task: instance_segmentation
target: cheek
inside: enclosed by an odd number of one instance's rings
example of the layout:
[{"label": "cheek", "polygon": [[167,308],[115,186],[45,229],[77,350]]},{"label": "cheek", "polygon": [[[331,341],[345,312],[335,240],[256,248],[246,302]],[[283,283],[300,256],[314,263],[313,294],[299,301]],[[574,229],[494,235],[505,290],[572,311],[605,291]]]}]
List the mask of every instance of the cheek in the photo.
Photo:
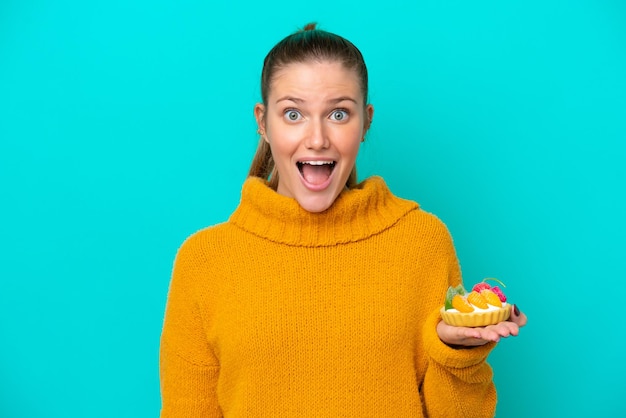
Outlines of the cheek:
[{"label": "cheek", "polygon": [[360,140],[356,142],[355,142],[349,151],[352,159],[356,159],[357,156],[360,148],[361,141]]},{"label": "cheek", "polygon": [[268,141],[274,161],[278,165],[283,165],[289,163],[292,155],[294,154],[297,148],[297,141],[294,141],[285,131],[277,131],[268,131],[267,141]]},{"label": "cheek", "polygon": [[340,152],[346,156],[355,157],[358,153],[362,140],[362,131],[359,127],[355,127],[346,137],[346,140],[341,142],[339,146],[340,148]]},{"label": "cheek", "polygon": [[279,123],[274,123],[268,131],[268,140],[272,149],[279,153],[284,157],[293,155],[297,152],[299,148],[304,147],[306,135],[307,134],[305,125],[297,126],[291,126]]}]

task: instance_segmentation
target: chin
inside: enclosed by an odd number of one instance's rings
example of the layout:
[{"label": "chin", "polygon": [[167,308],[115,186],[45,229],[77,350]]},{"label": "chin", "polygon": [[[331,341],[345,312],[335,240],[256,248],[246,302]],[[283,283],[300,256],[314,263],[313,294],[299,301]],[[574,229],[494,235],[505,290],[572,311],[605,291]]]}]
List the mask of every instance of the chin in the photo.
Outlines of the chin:
[{"label": "chin", "polygon": [[323,194],[324,195],[312,196],[303,196],[295,197],[300,206],[305,210],[309,212],[315,213],[319,213],[324,211],[331,207],[335,200],[337,196],[333,195]]}]

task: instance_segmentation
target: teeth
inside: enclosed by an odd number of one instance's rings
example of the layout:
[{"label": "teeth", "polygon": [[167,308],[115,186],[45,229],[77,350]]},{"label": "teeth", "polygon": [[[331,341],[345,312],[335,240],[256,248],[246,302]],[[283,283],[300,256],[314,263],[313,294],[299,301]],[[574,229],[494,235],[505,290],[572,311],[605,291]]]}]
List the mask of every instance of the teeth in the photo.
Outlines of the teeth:
[{"label": "teeth", "polygon": [[303,164],[316,165],[320,165],[329,164],[329,165],[334,163],[334,161],[306,161],[304,162],[300,162]]}]

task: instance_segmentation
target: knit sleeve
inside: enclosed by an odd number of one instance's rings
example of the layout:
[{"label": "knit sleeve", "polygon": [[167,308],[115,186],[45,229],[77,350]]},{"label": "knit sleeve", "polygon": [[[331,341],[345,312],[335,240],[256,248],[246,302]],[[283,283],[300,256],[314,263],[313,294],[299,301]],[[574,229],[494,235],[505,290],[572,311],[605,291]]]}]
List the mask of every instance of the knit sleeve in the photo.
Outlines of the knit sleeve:
[{"label": "knit sleeve", "polygon": [[453,417],[466,418],[480,418],[493,417],[495,413],[496,394],[491,367],[487,364],[486,358],[496,343],[489,343],[484,346],[464,349],[457,349],[449,347],[440,340],[436,332],[436,327],[440,319],[438,310],[430,315],[425,323],[424,338],[425,347],[428,357],[428,367],[424,378],[422,392],[428,418],[449,418]]},{"label": "knit sleeve", "polygon": [[[441,341],[436,330],[438,324],[441,320],[439,311],[440,307],[436,309],[431,312],[424,324],[423,335],[423,346],[427,356],[428,364],[423,382],[422,393],[426,415],[430,418],[480,418],[493,417],[495,413],[496,399],[496,393],[492,370],[486,361],[488,355],[495,346],[495,342],[478,347],[456,349],[449,346]],[[448,285],[458,285],[461,281],[461,273],[450,235],[446,235],[446,239],[450,248],[448,260]]]},{"label": "knit sleeve", "polygon": [[168,296],[163,329],[161,337],[160,358],[160,372],[162,407],[161,418],[222,417],[217,400],[216,390],[219,373],[219,365],[207,341],[200,310],[193,291],[193,279],[198,279],[197,256],[190,248],[191,246],[187,241],[180,250],[175,262]]}]

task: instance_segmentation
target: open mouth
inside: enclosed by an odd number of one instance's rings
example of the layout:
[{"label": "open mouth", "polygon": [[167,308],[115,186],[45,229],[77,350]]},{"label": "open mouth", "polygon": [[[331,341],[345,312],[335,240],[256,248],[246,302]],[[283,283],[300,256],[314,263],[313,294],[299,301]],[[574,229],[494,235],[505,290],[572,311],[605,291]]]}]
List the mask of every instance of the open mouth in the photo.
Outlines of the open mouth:
[{"label": "open mouth", "polygon": [[328,180],[332,173],[336,165],[336,161],[303,161],[297,162],[297,166],[304,180],[309,184],[318,185],[322,184]]}]

